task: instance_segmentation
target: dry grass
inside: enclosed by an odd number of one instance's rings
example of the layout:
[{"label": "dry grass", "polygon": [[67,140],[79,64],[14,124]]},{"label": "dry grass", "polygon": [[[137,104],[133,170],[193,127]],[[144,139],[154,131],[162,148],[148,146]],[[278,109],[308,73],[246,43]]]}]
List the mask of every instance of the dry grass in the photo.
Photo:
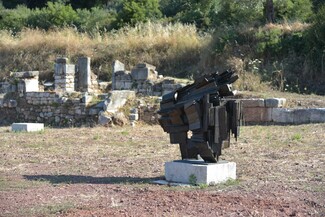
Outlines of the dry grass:
[{"label": "dry grass", "polygon": [[[11,32],[3,31],[0,32],[0,61],[1,71],[0,78],[9,75],[9,71],[37,70],[49,72],[53,71],[53,64],[57,56],[66,56],[70,58],[74,63],[78,57],[86,55],[92,57],[92,68],[97,74],[107,77],[111,71],[111,65],[114,60],[118,59],[123,62],[129,68],[142,61],[151,63],[157,66],[159,70],[162,74],[172,73],[177,74],[177,70],[186,65],[192,66],[199,61],[197,57],[199,56],[201,46],[204,41],[204,37],[199,36],[194,26],[179,24],[170,24],[150,23],[140,24],[133,28],[124,28],[114,32],[110,32],[103,34],[93,34],[91,35],[77,32],[73,29],[66,29],[46,31],[31,29],[25,29],[16,35],[12,35]],[[185,70],[191,71],[189,67]],[[179,72],[184,73],[184,70]]]},{"label": "dry grass", "polygon": [[282,32],[287,33],[293,32],[302,31],[309,27],[311,25],[309,24],[300,22],[294,21],[296,22],[288,23],[290,22],[286,22],[275,24],[271,23],[264,26],[263,28],[264,32],[266,30],[276,29],[280,29]]}]

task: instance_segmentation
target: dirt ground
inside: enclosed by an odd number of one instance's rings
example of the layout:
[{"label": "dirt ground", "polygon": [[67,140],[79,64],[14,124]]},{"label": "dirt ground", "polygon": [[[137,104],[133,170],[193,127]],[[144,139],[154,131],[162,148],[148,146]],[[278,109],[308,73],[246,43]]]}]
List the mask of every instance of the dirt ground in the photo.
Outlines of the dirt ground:
[{"label": "dirt ground", "polygon": [[229,149],[225,149],[221,159],[237,162],[237,180],[233,180],[214,186],[201,185],[189,187],[177,187],[151,184],[152,180],[164,179],[164,162],[180,158],[178,146],[169,144],[168,135],[158,126],[141,125],[123,128],[118,127],[110,128],[99,127],[93,128],[73,128],[59,129],[47,128],[42,133],[14,133],[9,131],[9,127],[0,127],[0,216],[325,216],[325,123],[294,126],[243,126],[238,142],[234,141]]}]

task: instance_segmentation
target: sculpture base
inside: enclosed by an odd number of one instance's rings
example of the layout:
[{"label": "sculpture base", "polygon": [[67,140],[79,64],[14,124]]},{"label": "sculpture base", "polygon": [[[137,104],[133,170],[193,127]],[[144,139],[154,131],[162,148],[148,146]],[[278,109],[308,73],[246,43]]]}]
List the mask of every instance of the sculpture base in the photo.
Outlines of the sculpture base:
[{"label": "sculpture base", "polygon": [[16,132],[21,131],[32,132],[43,131],[44,129],[44,124],[42,123],[13,123],[11,126],[11,130]]},{"label": "sculpture base", "polygon": [[224,161],[219,161],[216,163],[206,163],[200,160],[178,160],[180,161],[165,162],[165,177],[167,181],[172,182],[176,182],[188,184],[206,184],[211,185],[224,182],[230,179],[236,179],[236,163],[232,162]]}]

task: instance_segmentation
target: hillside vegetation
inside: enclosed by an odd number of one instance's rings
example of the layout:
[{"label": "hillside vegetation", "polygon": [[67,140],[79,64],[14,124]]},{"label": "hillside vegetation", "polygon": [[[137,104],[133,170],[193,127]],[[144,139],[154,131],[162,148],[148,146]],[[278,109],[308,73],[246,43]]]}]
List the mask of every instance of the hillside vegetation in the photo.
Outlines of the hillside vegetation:
[{"label": "hillside vegetation", "polygon": [[267,15],[267,1],[262,0],[244,1],[231,1],[207,0],[203,1],[183,0],[116,0],[107,2],[99,0],[92,3],[85,1],[41,1],[30,3],[20,0],[14,2],[3,0],[3,7],[0,6],[0,79],[2,80],[9,76],[11,71],[34,70],[41,70],[41,80],[52,80],[54,59],[59,56],[68,56],[73,64],[78,57],[86,55],[92,57],[92,69],[102,80],[109,80],[111,76],[111,63],[117,58],[130,68],[139,62],[144,61],[156,65],[160,74],[171,76],[191,78],[207,72],[220,71],[230,68],[236,69],[241,76],[236,88],[243,90],[263,90],[270,88],[283,91],[325,94],[325,7],[323,1],[297,0],[272,0],[274,12],[271,17]]}]

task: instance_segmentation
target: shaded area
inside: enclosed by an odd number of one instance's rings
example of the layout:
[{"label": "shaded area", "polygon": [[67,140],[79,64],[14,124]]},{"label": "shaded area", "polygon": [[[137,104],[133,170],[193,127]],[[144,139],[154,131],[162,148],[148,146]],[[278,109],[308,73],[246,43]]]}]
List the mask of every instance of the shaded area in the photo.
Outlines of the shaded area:
[{"label": "shaded area", "polygon": [[132,177],[95,177],[91,176],[69,175],[23,175],[24,179],[26,179],[30,181],[47,181],[51,183],[52,184],[58,184],[62,183],[73,184],[87,183],[88,184],[126,184],[145,183],[149,183],[155,180],[164,179],[164,176],[148,178]]}]

